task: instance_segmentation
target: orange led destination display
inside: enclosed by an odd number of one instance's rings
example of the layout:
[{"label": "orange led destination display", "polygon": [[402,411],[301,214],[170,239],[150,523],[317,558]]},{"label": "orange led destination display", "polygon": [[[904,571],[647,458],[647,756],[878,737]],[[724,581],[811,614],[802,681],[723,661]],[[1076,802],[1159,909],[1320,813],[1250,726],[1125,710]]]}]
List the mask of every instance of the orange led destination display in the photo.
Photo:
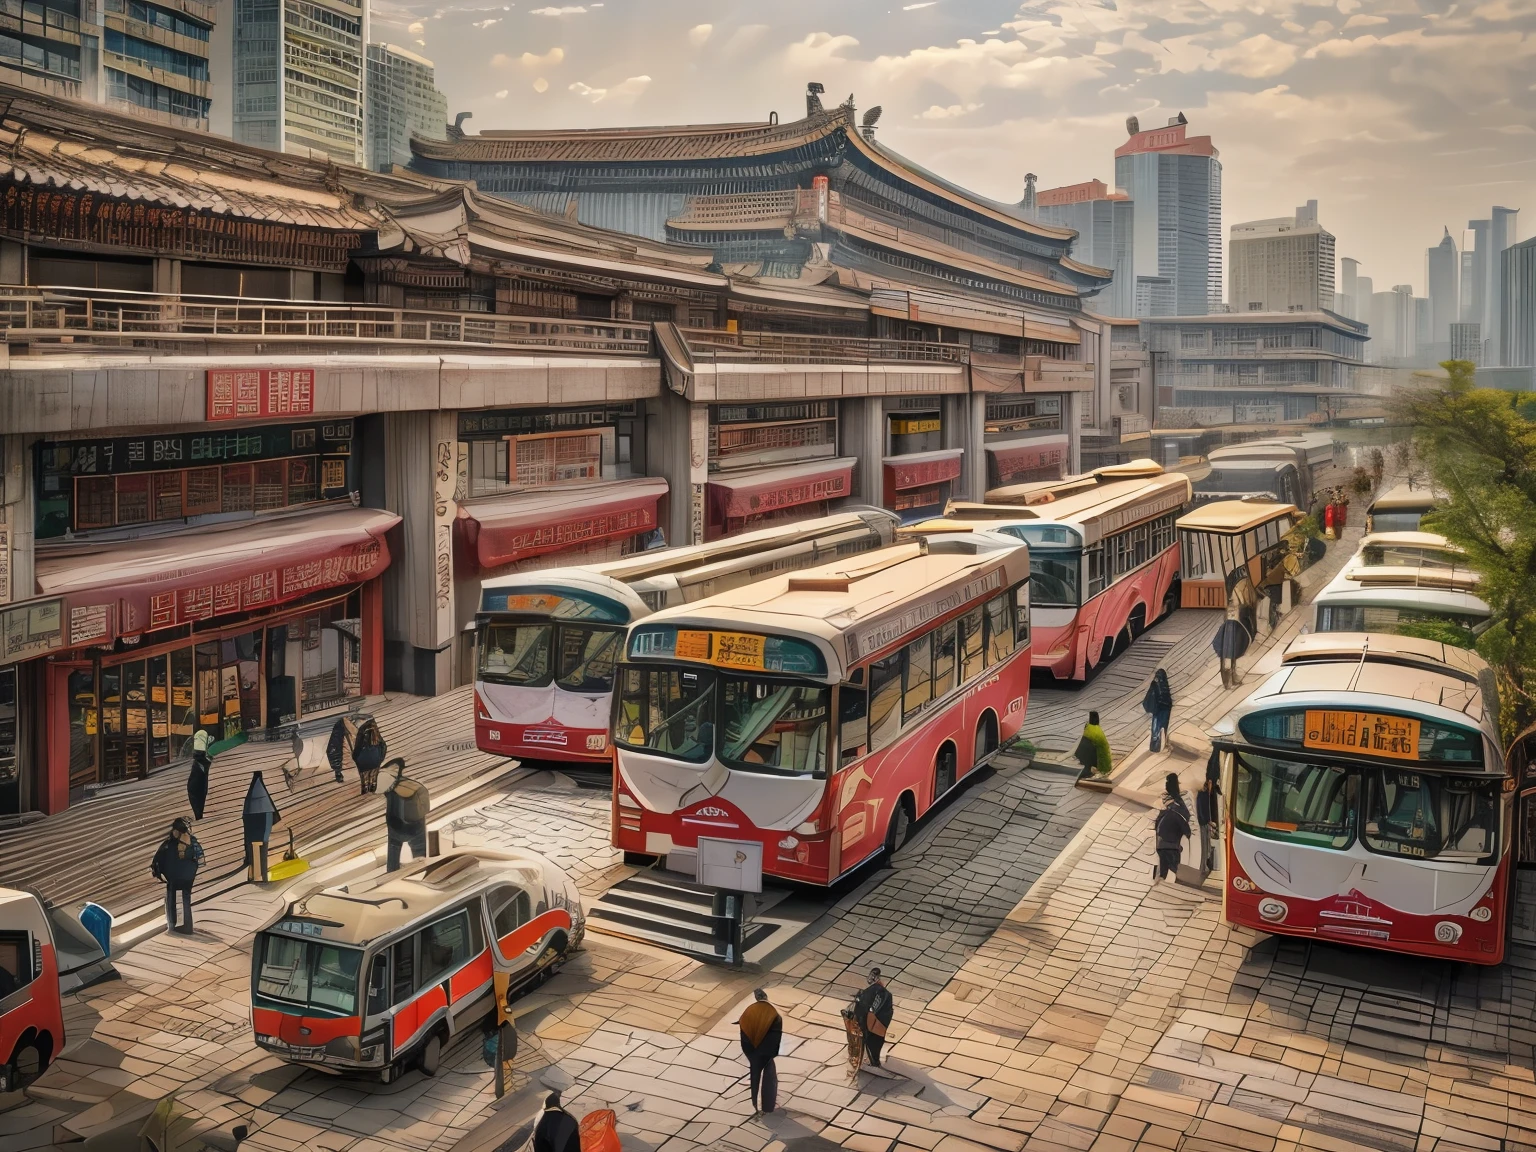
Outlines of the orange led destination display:
[{"label": "orange led destination display", "polygon": [[1421,722],[1416,719],[1392,715],[1353,711],[1308,709],[1305,714],[1304,747],[1314,749],[1358,753],[1405,760],[1418,760]]},{"label": "orange led destination display", "polygon": [[679,630],[675,655],[680,659],[711,663],[717,666],[761,670],[765,668],[765,636],[718,631]]}]

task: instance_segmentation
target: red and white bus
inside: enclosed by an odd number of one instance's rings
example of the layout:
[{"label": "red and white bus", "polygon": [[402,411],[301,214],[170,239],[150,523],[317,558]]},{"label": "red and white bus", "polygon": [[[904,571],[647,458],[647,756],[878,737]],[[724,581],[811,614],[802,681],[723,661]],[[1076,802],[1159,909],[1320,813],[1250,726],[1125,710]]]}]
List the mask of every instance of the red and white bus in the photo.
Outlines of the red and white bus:
[{"label": "red and white bus", "polygon": [[687,603],[784,571],[808,567],[890,544],[899,520],[884,509],[864,508],[804,521],[785,523],[701,545],[651,551],[602,564],[517,573],[484,581],[477,620],[476,739],[480,750],[510,756],[607,766],[613,678],[626,626],[660,608]]},{"label": "red and white bus", "polygon": [[666,611],[631,626],[616,693],[613,843],[629,854],[672,857],[668,867],[685,872],[702,836],[761,848],[764,875],[823,886],[905,841],[916,819],[1017,733],[1025,714],[1029,676],[1029,559],[1026,547],[932,551],[919,541],[744,587],[692,606]]},{"label": "red and white bus", "polygon": [[1280,668],[1218,725],[1215,746],[1221,754],[1226,840],[1224,911],[1229,922],[1257,930],[1479,964],[1497,964],[1503,958],[1512,879],[1513,813],[1518,777],[1501,752],[1493,677],[1481,657],[1451,645],[1399,635],[1328,633],[1300,637],[1287,648]]},{"label": "red and white bus", "polygon": [[[1192,499],[1189,481],[1182,473],[1167,473],[1149,462],[1137,462],[1142,474],[1122,479],[1106,468],[1092,487],[1026,507],[951,502],[946,517],[1019,538],[1029,545],[1031,561],[1031,615],[1033,667],[1065,680],[1085,680],[1159,618],[1178,606],[1179,544],[1175,524]],[[920,532],[943,521],[911,526]]]},{"label": "red and white bus", "polygon": [[17,1091],[43,1072],[65,1044],[60,983],[59,960],[48,915],[41,900],[31,892],[0,887],[0,1093]]}]

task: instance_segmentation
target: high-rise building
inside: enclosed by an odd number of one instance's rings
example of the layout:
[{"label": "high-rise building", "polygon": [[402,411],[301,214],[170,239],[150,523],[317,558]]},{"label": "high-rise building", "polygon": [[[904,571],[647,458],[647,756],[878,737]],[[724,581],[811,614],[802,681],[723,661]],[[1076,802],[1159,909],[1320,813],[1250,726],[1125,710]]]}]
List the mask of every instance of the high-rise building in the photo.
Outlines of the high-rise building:
[{"label": "high-rise building", "polygon": [[1336,295],[1334,311],[1338,314],[1353,319],[1361,319],[1360,311],[1358,277],[1359,261],[1347,257],[1340,260],[1341,275],[1340,290]]},{"label": "high-rise building", "polygon": [[1209,136],[1189,137],[1182,112],[1164,127],[1142,131],[1135,116],[1126,122],[1131,137],[1115,151],[1115,184],[1132,199],[1134,221],[1133,272],[1138,277],[1162,277],[1172,282],[1175,313],[1182,316],[1208,314],[1222,301],[1221,163]]},{"label": "high-rise building", "polygon": [[447,100],[435,85],[434,63],[393,44],[369,44],[367,50],[367,105],[368,167],[385,172],[394,165],[407,166],[411,160],[410,140],[413,135],[425,139],[446,140]]},{"label": "high-rise building", "polygon": [[215,4],[191,0],[0,0],[0,80],[49,95],[97,103],[175,127],[207,129],[211,96],[209,65],[211,33],[215,23]]},{"label": "high-rise building", "polygon": [[1461,254],[1446,227],[1442,240],[1427,251],[1427,291],[1430,304],[1430,343],[1436,360],[1449,355],[1449,326],[1460,319],[1460,284]]},{"label": "high-rise building", "polygon": [[1370,338],[1375,350],[1372,362],[1391,365],[1409,365],[1416,362],[1418,353],[1418,337],[1417,333],[1418,309],[1411,285],[1401,284],[1386,292],[1374,293],[1371,298]]},{"label": "high-rise building", "polygon": [[362,165],[366,158],[364,131],[364,75],[367,8],[365,0],[235,0],[232,127],[237,142],[306,155],[322,154],[344,164]]},{"label": "high-rise building", "polygon": [[1085,263],[1113,270],[1114,278],[1110,287],[1095,297],[1094,310],[1111,317],[1135,317],[1135,281],[1132,269],[1134,234],[1134,205],[1123,191],[1111,191],[1101,180],[1092,181],[1039,191],[1034,197],[1033,217],[1043,222],[1074,228],[1080,234],[1072,249],[1073,257]]},{"label": "high-rise building", "polygon": [[1483,364],[1496,364],[1500,356],[1501,346],[1500,333],[1501,253],[1514,242],[1517,210],[1494,206],[1488,219],[1470,220],[1467,225],[1475,238],[1470,270],[1473,282],[1470,292],[1464,292],[1462,319],[1479,323],[1484,343]]},{"label": "high-rise building", "polygon": [[1449,359],[1469,361],[1476,365],[1481,365],[1482,345],[1480,326],[1477,322],[1457,322],[1450,325],[1449,336],[1450,342]]},{"label": "high-rise building", "polygon": [[1502,311],[1500,328],[1501,362],[1504,366],[1525,367],[1536,365],[1536,238],[1510,245],[1501,254],[1501,278],[1500,295]]},{"label": "high-rise building", "polygon": [[1232,225],[1228,266],[1228,302],[1233,312],[1284,312],[1330,310],[1335,309],[1335,237],[1318,224],[1317,200],[1310,200],[1290,217],[1259,220]]},{"label": "high-rise building", "polygon": [[1415,342],[1414,355],[1416,363],[1420,366],[1426,366],[1433,363],[1434,351],[1431,302],[1429,298],[1414,296],[1413,301],[1415,320]]}]

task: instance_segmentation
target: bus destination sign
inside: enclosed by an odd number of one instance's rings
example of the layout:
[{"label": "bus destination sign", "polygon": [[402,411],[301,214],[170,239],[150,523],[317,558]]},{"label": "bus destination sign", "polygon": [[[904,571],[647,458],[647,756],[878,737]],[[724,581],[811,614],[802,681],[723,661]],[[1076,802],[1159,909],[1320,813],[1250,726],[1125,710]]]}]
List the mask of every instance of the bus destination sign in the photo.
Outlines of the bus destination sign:
[{"label": "bus destination sign", "polygon": [[680,630],[677,637],[676,656],[681,659],[710,663],[723,667],[763,670],[765,666],[765,636],[719,631]]},{"label": "bus destination sign", "polygon": [[1418,760],[1421,721],[1407,717],[1358,711],[1308,709],[1305,714],[1304,746],[1313,749],[1358,753],[1404,760]]}]

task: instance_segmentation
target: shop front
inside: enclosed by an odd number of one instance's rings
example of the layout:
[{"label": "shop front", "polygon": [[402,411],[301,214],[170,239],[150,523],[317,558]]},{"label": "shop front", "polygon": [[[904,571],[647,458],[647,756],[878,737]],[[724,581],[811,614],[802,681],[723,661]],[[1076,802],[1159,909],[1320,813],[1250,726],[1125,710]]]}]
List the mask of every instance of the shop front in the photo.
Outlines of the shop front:
[{"label": "shop front", "polygon": [[927,518],[942,515],[962,470],[964,453],[963,448],[928,451],[888,457],[882,461],[885,506],[908,523]]},{"label": "shop front", "polygon": [[642,420],[636,403],[550,409],[516,409],[461,412],[458,417],[458,482],[456,496],[459,502],[506,494],[524,494],[530,489],[624,479],[644,472],[636,451],[643,450]]},{"label": "shop front", "polygon": [[1061,479],[1065,474],[1069,443],[1066,433],[1043,433],[1038,435],[995,440],[985,445],[987,460],[987,489],[1020,483]]},{"label": "shop front", "polygon": [[40,547],[36,563],[38,588],[61,606],[62,647],[45,661],[48,811],[63,807],[69,795],[95,784],[138,778],[186,755],[194,731],[204,727],[219,741],[305,719],[382,688],[382,574],[391,559],[384,536],[400,519],[388,511],[347,507],[282,515],[115,543]]},{"label": "shop front", "polygon": [[834,457],[802,464],[711,475],[706,488],[707,521],[705,538],[710,540],[761,527],[779,520],[797,520],[827,515],[835,504],[853,493],[853,472],[858,460],[850,457]]}]

